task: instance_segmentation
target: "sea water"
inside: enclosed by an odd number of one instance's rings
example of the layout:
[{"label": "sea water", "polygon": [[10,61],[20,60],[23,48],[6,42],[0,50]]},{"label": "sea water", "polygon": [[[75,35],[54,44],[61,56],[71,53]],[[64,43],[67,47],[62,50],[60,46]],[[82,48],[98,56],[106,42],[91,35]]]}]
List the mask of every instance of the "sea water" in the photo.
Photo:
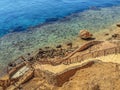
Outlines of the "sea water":
[{"label": "sea water", "polygon": [[52,45],[56,45],[64,41],[69,41],[71,40],[78,34],[79,30],[83,29],[87,29],[97,31],[107,27],[117,22],[120,22],[120,0],[1,0],[0,3],[0,67],[6,66],[10,61],[12,61],[18,57],[28,52],[34,51],[44,46]]},{"label": "sea water", "polygon": [[13,32],[17,32],[22,31],[29,27],[35,26],[39,24],[45,23],[51,21],[55,21],[59,19],[69,15],[76,12],[80,12],[90,8],[91,7],[103,7],[107,6],[120,5],[119,0],[0,0],[0,36],[2,36],[8,33]]}]

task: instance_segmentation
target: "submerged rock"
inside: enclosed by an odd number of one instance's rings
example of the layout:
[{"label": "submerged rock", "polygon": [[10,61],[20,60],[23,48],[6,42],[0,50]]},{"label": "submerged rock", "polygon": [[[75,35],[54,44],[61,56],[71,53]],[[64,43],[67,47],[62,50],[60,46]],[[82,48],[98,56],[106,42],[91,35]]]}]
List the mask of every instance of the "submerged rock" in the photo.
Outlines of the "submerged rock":
[{"label": "submerged rock", "polygon": [[56,48],[61,48],[63,46],[61,45],[57,45]]},{"label": "submerged rock", "polygon": [[88,39],[92,38],[93,35],[87,30],[80,30],[80,31],[79,35],[81,39]]}]

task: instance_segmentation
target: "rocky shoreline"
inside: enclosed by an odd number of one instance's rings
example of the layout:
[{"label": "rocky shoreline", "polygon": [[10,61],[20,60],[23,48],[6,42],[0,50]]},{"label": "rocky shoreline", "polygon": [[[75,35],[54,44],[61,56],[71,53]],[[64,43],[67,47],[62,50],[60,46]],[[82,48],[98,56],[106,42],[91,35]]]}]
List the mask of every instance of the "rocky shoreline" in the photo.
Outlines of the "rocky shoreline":
[{"label": "rocky shoreline", "polygon": [[[77,37],[77,36],[80,30],[88,29],[90,32],[94,34],[94,37],[96,37],[100,40],[104,40],[104,38],[106,38],[110,36],[111,35],[107,35],[105,36],[101,33],[104,32],[109,31],[112,33],[111,31],[115,29],[117,27],[111,27],[114,23],[118,23],[120,21],[119,18],[119,6],[117,6],[115,7],[102,8],[99,10],[91,10],[85,11],[81,13],[77,13],[74,17],[74,14],[72,17],[72,15],[67,18],[69,18],[68,22],[67,20],[59,22],[60,21],[57,21],[51,24],[48,24],[40,27],[31,28],[33,29],[28,31],[30,32],[26,32],[12,33],[7,35],[2,38],[0,38],[0,51],[1,49],[0,56],[0,63],[1,63],[0,67],[3,67],[16,58],[20,56],[39,49],[39,48],[43,48],[48,46],[48,45],[53,48],[54,47],[60,44],[62,45],[66,43],[71,42],[76,43],[72,46],[76,45],[77,47],[77,45],[85,43],[87,41],[81,40]],[[100,35],[102,35],[104,36],[100,36]]]},{"label": "rocky shoreline", "polygon": [[[14,84],[18,79],[20,84],[18,84],[18,86],[15,87],[20,87],[19,85],[23,83],[26,81],[28,81],[28,77],[31,78],[33,77],[35,73],[34,72],[35,68],[41,69],[40,70],[40,71],[43,69],[39,68],[39,63],[44,66],[44,64],[49,66],[49,64],[54,66],[58,66],[62,64],[69,65],[76,62],[76,61],[65,62],[63,61],[71,57],[73,57],[69,60],[74,60],[74,53],[75,54],[82,54],[77,52],[84,52],[86,50],[90,52],[93,49],[89,47],[93,47],[94,50],[94,46],[98,49],[103,47],[103,49],[107,50],[106,48],[110,49],[109,48],[105,46],[108,45],[110,45],[109,46],[111,50],[108,52],[111,54],[118,53],[119,51],[118,52],[119,47],[116,47],[120,45],[119,43],[120,37],[120,30],[119,23],[118,23],[114,25],[113,26],[111,31],[111,29],[107,31],[107,30],[101,33],[99,33],[99,37],[94,38],[96,39],[90,39],[96,36],[95,32],[94,34],[93,32],[91,36],[91,33],[88,31],[84,30],[78,34],[79,38],[78,36],[79,39],[76,39],[74,42],[66,43],[68,44],[58,45],[54,48],[48,47],[40,48],[40,49],[36,51],[31,53],[26,53],[28,54],[19,57],[15,60],[13,62],[9,63],[7,68],[5,69],[3,75],[1,72],[3,78],[1,78],[0,85],[4,86],[6,89],[6,85],[8,87],[10,84],[11,86],[13,82]],[[28,72],[25,71],[24,73],[20,74],[20,76],[19,77],[19,72],[16,71],[22,70],[22,67],[28,71]],[[83,44],[83,46],[81,46],[81,42],[77,43],[73,43],[78,41],[76,40],[80,40],[85,41],[83,42],[87,44]],[[23,77],[25,73],[29,73],[25,75],[28,75],[21,81],[23,79],[20,79],[22,75]],[[103,44],[98,43],[95,43],[95,40],[97,40],[96,42],[98,42],[102,41],[103,42],[104,42],[102,47],[101,45]],[[107,54],[104,50],[104,53],[106,56]],[[56,62],[61,62],[57,64]],[[15,77],[16,78],[11,78],[11,77]],[[80,36],[84,36],[84,38],[82,37]],[[103,37],[104,35],[104,38],[100,38]],[[97,46],[96,44],[97,44],[99,45]],[[85,54],[81,55],[83,56]],[[11,88],[13,86],[9,87]],[[99,51],[102,52],[103,52],[103,51]],[[89,36],[90,34],[90,37]],[[105,42],[105,45],[104,44]],[[98,47],[99,46],[101,47]],[[116,52],[113,52],[114,51]],[[87,59],[87,56],[86,57]],[[85,57],[84,58],[85,60]],[[6,76],[7,75],[9,76]],[[5,76],[7,77],[4,77]],[[3,82],[4,81],[6,82]]]},{"label": "rocky shoreline", "polygon": [[[78,35],[79,37],[76,38],[74,41],[72,41],[65,44],[63,44],[61,45],[61,44],[58,45],[56,47],[49,47],[49,46],[43,48],[39,48],[39,49],[30,53],[27,53],[27,54],[23,55],[24,58],[29,61],[33,59],[33,54],[35,56],[35,58],[49,58],[49,59],[51,58],[51,59],[53,58],[56,57],[56,58],[61,58],[62,57],[62,58],[64,57],[76,49],[80,44],[83,44],[87,42],[92,41],[92,40],[102,40],[103,42],[104,40],[114,40],[116,39],[119,40],[120,37],[120,35],[118,34],[120,31],[119,23],[115,24],[109,29],[103,31],[105,31],[97,32],[97,33],[93,33],[93,35],[92,35],[93,37],[90,37],[90,38],[94,38],[94,39],[89,39],[89,38],[84,39],[86,37],[84,36],[84,38],[81,37],[80,35],[84,35],[84,33],[80,34],[81,33],[81,30],[80,30],[80,33],[78,33]],[[8,66],[13,66],[13,67],[18,64],[16,62],[14,63],[14,61],[16,61],[17,59],[16,60],[13,60],[13,62],[10,62],[8,63]],[[88,35],[88,36],[86,36],[87,37],[89,36],[89,31],[85,30],[86,33],[85,33],[85,35]],[[2,71],[4,70],[5,72],[3,73],[4,76],[4,73],[6,73],[7,70],[6,70],[6,68],[5,68]],[[18,61],[19,64],[20,62]],[[100,35],[98,36],[98,34]],[[39,57],[37,57],[39,55]],[[97,37],[95,38],[95,37]],[[82,38],[80,39],[80,38]],[[39,54],[37,55],[37,54]],[[83,30],[84,31],[84,30]],[[91,34],[90,35],[91,35]]]}]

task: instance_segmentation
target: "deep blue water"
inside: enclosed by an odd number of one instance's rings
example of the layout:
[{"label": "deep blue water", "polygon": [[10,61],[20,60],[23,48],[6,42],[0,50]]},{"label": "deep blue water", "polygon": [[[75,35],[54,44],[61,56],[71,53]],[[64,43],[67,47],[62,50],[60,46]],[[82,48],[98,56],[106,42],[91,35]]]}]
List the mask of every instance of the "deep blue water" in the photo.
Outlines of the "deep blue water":
[{"label": "deep blue water", "polygon": [[69,15],[73,13],[83,11],[89,9],[91,8],[89,7],[94,7],[94,8],[91,9],[96,9],[95,7],[109,7],[111,6],[118,5],[120,4],[120,0],[0,0],[0,37],[10,32],[21,31],[26,29],[26,28],[34,26],[45,23],[45,22],[54,21],[58,20],[59,19]]}]

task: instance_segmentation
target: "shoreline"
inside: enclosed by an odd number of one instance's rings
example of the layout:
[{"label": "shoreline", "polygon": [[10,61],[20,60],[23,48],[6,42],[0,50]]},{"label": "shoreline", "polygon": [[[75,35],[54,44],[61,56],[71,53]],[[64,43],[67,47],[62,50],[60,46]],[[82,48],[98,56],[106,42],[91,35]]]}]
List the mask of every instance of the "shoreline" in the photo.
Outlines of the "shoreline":
[{"label": "shoreline", "polygon": [[[77,18],[76,15],[71,16],[67,17],[71,20],[63,22],[55,22],[51,24],[46,25],[39,28],[39,27],[34,28],[28,32],[11,33],[0,39],[0,51],[1,49],[0,55],[3,57],[0,57],[0,63],[5,64],[10,63],[7,61],[11,61],[11,59],[13,60],[19,56],[23,55],[26,53],[34,51],[39,49],[40,48],[44,47],[49,45],[50,46],[54,47],[59,44],[65,44],[63,43],[74,41],[73,43],[80,43],[82,44],[86,41],[80,41],[78,37],[77,36],[80,30],[85,29],[86,29],[93,33],[95,36],[96,37],[100,36],[101,35],[99,34],[95,34],[99,32],[104,32],[105,28],[106,30],[110,29],[107,27],[111,27],[111,25],[115,24],[120,21],[118,18],[120,16],[118,15],[115,17],[113,12],[116,12],[119,14],[120,12],[117,12],[119,8],[120,8],[120,7],[113,7],[111,8],[103,8],[99,11],[89,10],[85,12],[79,14],[78,12],[77,16],[78,14]],[[110,14],[110,16],[106,16],[109,12]],[[114,16],[114,19],[112,18],[113,19],[110,18]],[[105,16],[103,17],[101,19],[101,16]],[[105,20],[104,22],[104,18],[106,18]],[[102,37],[99,37],[99,38],[100,39]],[[105,11],[108,10],[108,12]],[[93,19],[96,18],[96,20]],[[116,11],[111,11],[114,10]]]},{"label": "shoreline", "polygon": [[[61,76],[66,77],[66,73],[65,75],[62,74],[69,72],[73,73],[70,71],[73,70],[80,70],[78,69],[79,67],[77,66],[80,66],[80,69],[88,67],[92,67],[90,66],[96,63],[104,62],[111,63],[109,62],[116,63],[120,63],[118,58],[117,57],[117,61],[109,59],[108,61],[102,59],[98,59],[102,57],[102,56],[106,56],[109,57],[111,55],[115,55],[117,56],[120,52],[120,44],[119,40],[120,38],[120,34],[117,35],[119,35],[118,38],[116,38],[112,37],[110,41],[107,41],[106,39],[103,41],[99,40],[101,41],[94,40],[96,41],[91,41],[76,49],[74,50],[76,51],[73,56],[71,56],[67,59],[62,58],[56,59],[56,56],[52,58],[52,62],[50,58],[39,59],[40,57],[36,57],[36,54],[35,55],[36,58],[32,57],[32,60],[28,59],[25,59],[24,56],[20,59],[24,59],[23,64],[25,64],[25,66],[18,65],[23,63],[22,62],[16,65],[14,69],[14,65],[10,70],[8,68],[8,76],[4,77],[6,76],[1,77],[1,84],[3,88],[11,88],[11,86],[17,88],[19,88],[19,86],[14,86],[8,82],[9,83],[5,84],[7,86],[4,86],[3,81],[10,81],[10,82],[14,80],[15,81],[14,83],[16,83],[16,81],[15,80],[18,79],[18,82],[22,82],[17,84],[20,85],[24,85],[23,82],[29,83],[28,80],[31,80],[37,76],[35,75],[41,75],[40,73],[43,72],[45,73],[45,78],[47,73],[47,75],[50,75],[49,78],[50,79],[45,79],[49,82],[49,84],[52,84],[56,86],[56,84],[52,83],[51,80],[52,76],[63,75]],[[116,29],[112,30],[114,31],[108,34],[107,31],[103,34],[102,32],[101,34],[106,36],[107,35],[114,35],[118,32],[113,32],[116,31],[116,30],[120,32],[120,27],[115,27]],[[24,72],[23,70],[25,70],[28,72],[23,73],[22,72],[22,77],[21,79],[21,74],[19,72],[23,71]],[[68,73],[67,76],[71,77],[70,73]],[[38,73],[35,72],[38,71],[40,70],[42,72]],[[59,63],[59,60],[62,60],[62,62]],[[65,82],[60,84],[63,85],[66,81],[65,79]],[[30,74],[29,71],[33,70]],[[117,42],[114,42],[114,40],[117,40]],[[88,50],[92,50],[92,52],[90,51]],[[88,56],[87,58],[86,56],[87,54]],[[74,51],[70,52],[73,53]],[[109,45],[108,46],[108,47],[105,46]],[[100,55],[98,55],[99,52]],[[10,77],[11,79],[8,78]],[[57,79],[59,80],[58,77]],[[81,48],[81,52],[80,50]],[[109,54],[108,52],[109,50]],[[90,58],[89,56],[90,54]],[[55,58],[55,62],[54,60]],[[23,78],[24,76],[24,80]],[[48,81],[50,80],[50,82]],[[97,52],[97,55],[96,53]],[[85,55],[85,58],[84,56]],[[50,63],[51,62],[53,63]],[[31,79],[28,79],[29,78]]]},{"label": "shoreline", "polygon": [[[110,37],[116,33],[120,32],[120,28],[115,25],[117,24],[114,24],[111,28],[101,31],[95,33],[91,33],[93,34],[93,38],[95,38],[95,40],[100,41],[105,41],[110,38]],[[90,41],[94,41],[92,40],[84,40],[77,36],[72,42],[71,40],[71,42],[74,48],[75,47],[80,47],[80,45],[82,45]],[[59,45],[62,45],[62,49],[67,49],[67,45],[66,44],[70,42],[64,42],[61,44]],[[36,51],[39,51],[37,50],[35,50],[31,52],[27,52],[26,54],[23,54],[23,56],[27,54],[27,53],[31,53],[31,55],[35,54]],[[47,46],[54,49],[55,48],[57,47],[55,46]],[[42,48],[40,48],[44,50],[46,48],[44,47]],[[107,36],[105,35],[107,32],[108,35]],[[102,37],[103,37],[103,38],[102,39]],[[13,62],[14,62],[14,61],[13,60]]]}]

